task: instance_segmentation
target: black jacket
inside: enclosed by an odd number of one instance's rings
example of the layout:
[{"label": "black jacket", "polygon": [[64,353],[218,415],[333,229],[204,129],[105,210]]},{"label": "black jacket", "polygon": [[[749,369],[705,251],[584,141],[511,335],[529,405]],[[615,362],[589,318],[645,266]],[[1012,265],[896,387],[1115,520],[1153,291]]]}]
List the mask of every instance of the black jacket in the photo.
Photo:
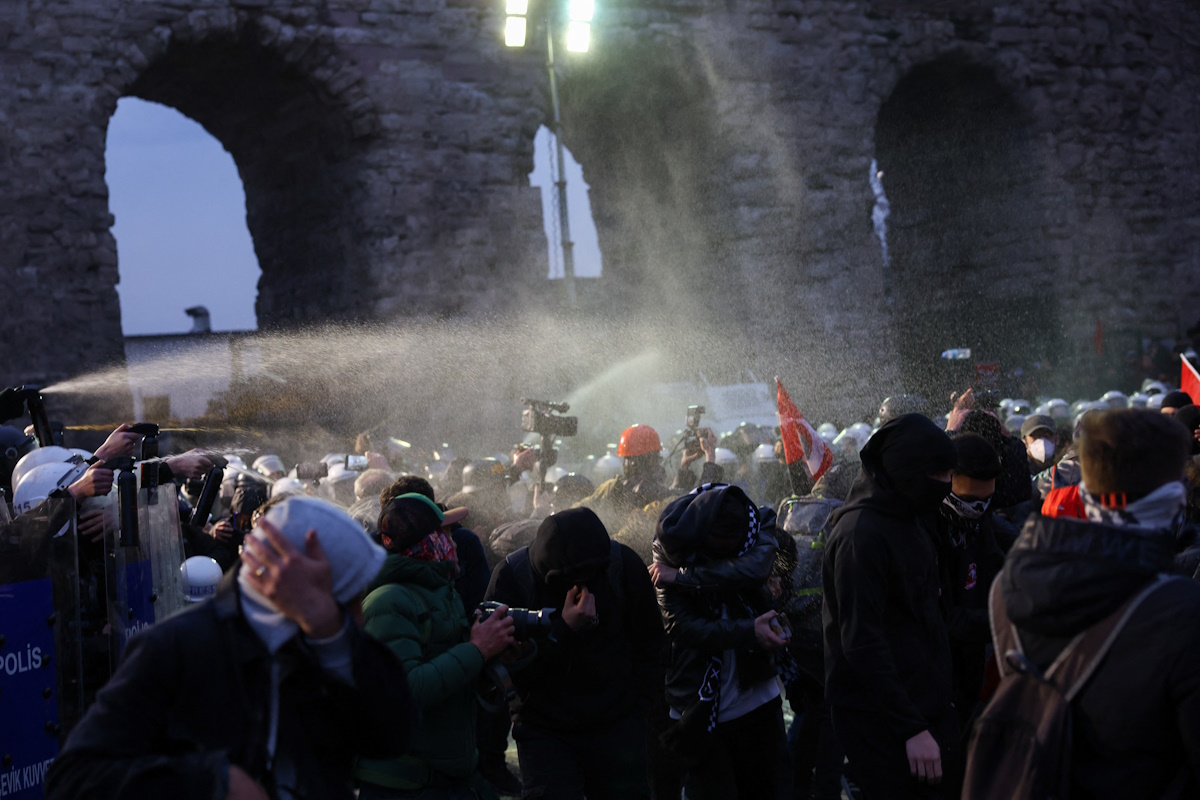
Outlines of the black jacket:
[{"label": "black jacket", "polygon": [[[512,564],[504,559],[494,569],[486,597],[513,607],[555,609],[551,637],[538,639],[538,655],[530,665],[513,672],[513,679],[522,698],[516,721],[550,731],[597,732],[634,714],[645,714],[650,708],[657,688],[655,678],[663,631],[651,580],[642,561],[628,546],[616,545],[622,563],[618,569],[608,569],[613,546],[601,522],[589,508],[561,511],[541,522],[524,568],[532,571],[533,596],[527,595],[528,574],[523,581]],[[595,595],[598,625],[573,632],[560,617],[566,593],[578,579]],[[613,574],[620,574],[621,587],[609,585]]]},{"label": "black jacket", "polygon": [[[1181,797],[1200,797],[1200,645],[1200,584],[1181,579],[1155,592],[1140,605],[1073,706],[1072,798],[1161,798],[1180,766],[1189,766],[1193,782]],[[1090,522],[1038,516],[1031,520],[1010,552],[1000,579],[1008,614],[1020,632],[1025,652],[1043,670],[1076,634],[1105,617],[1157,575],[1171,570],[1173,553],[1172,537],[1139,534]]]},{"label": "black jacket", "polygon": [[[742,490],[729,486],[679,498],[666,508],[660,518],[653,547],[655,560],[680,569],[683,581],[658,587],[658,596],[669,647],[666,681],[667,704],[681,713],[694,702],[710,658],[732,648],[737,651],[739,685],[750,686],[776,674],[770,655],[759,648],[754,630],[754,618],[771,609],[772,603],[766,587],[777,548],[773,525],[760,529],[755,546],[743,556],[728,560],[707,559],[698,551],[707,525],[721,503],[722,492]],[[727,618],[721,618],[722,605],[727,610]]]},{"label": "black jacket", "polygon": [[[827,699],[829,704],[878,714],[881,734],[904,742],[951,712],[951,659],[948,636],[939,606],[937,566],[931,538],[917,521],[917,514],[896,483],[913,476],[887,476],[880,457],[890,435],[905,435],[903,417],[890,421],[874,435],[861,452],[862,469],[845,503],[835,514],[833,530],[827,543],[823,569],[824,606],[823,611]],[[948,438],[937,443],[953,465],[954,449]],[[921,452],[926,445],[916,440],[906,446]]]},{"label": "black jacket", "polygon": [[[94,798],[208,800],[217,796],[223,770],[235,763],[270,790],[273,780],[267,769],[271,656],[240,613],[235,570],[225,577],[215,598],[155,625],[129,642],[122,664],[72,734],[47,775],[47,799]],[[283,647],[279,656],[288,670],[281,683],[277,753],[286,754],[294,766],[296,798],[351,798],[349,783],[354,755],[392,756],[405,751],[417,713],[400,664],[390,652],[352,624],[348,629],[353,657],[353,687],[321,670],[299,637]]]},{"label": "black jacket", "polygon": [[936,514],[927,516],[922,523],[930,533],[937,555],[940,587],[939,602],[946,625],[952,654],[954,704],[964,722],[978,703],[984,677],[987,646],[991,641],[988,607],[988,594],[993,581],[1002,568],[1005,556],[995,534],[995,519],[990,511],[978,520],[963,519],[944,505]]}]

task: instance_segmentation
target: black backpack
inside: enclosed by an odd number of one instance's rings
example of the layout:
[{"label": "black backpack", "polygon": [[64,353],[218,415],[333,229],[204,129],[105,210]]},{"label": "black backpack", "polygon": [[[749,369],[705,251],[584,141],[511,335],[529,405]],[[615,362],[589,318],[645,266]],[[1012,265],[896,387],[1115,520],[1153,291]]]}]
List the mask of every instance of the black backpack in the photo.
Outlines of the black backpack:
[{"label": "black backpack", "polygon": [[1068,797],[1072,743],[1071,703],[1088,682],[1129,619],[1144,600],[1176,577],[1162,575],[1130,598],[1107,617],[1075,637],[1043,674],[1025,655],[1018,631],[1008,618],[999,586],[1000,576],[992,583],[989,598],[993,639],[1002,681],[973,729],[970,741],[962,799],[969,800],[1064,800]]}]

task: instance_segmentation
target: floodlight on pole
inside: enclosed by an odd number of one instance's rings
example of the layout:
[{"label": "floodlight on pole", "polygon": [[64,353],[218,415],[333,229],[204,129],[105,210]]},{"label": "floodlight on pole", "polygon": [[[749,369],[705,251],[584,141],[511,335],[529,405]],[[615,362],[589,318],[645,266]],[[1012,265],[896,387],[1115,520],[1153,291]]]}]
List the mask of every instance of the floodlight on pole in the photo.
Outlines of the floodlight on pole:
[{"label": "floodlight on pole", "polygon": [[[551,97],[553,131],[557,158],[557,179],[554,184],[557,196],[563,265],[563,274],[568,306],[573,308],[577,305],[573,253],[566,191],[565,158],[562,136],[562,123],[554,56],[556,27],[565,22],[564,43],[568,52],[585,53],[590,49],[590,28],[595,12],[595,0],[538,0],[536,16],[540,18],[546,35],[546,61]],[[510,47],[525,47],[527,38],[530,0],[505,0],[506,15],[505,44]],[[564,3],[567,11],[565,21],[562,14]]]}]

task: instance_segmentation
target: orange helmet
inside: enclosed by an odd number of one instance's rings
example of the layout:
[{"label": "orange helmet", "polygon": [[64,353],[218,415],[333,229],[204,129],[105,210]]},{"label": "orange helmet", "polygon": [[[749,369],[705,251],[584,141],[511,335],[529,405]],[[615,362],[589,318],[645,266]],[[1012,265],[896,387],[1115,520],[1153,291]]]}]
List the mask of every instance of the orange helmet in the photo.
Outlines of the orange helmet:
[{"label": "orange helmet", "polygon": [[618,444],[617,455],[623,458],[630,458],[661,451],[662,447],[658,434],[654,429],[646,425],[634,424],[621,434]]}]

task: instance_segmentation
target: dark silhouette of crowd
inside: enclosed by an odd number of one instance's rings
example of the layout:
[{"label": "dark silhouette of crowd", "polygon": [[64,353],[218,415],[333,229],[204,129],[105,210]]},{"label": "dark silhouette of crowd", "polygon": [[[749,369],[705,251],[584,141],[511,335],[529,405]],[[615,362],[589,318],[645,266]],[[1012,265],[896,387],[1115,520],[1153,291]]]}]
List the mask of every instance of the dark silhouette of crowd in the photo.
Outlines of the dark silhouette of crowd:
[{"label": "dark silhouette of crowd", "polygon": [[[83,700],[44,779],[47,798],[399,799],[802,798],[1180,798],[1200,796],[1200,417],[1189,395],[1164,386],[1144,398],[1113,392],[1094,402],[1003,400],[968,389],[942,409],[912,395],[888,397],[872,424],[806,431],[808,446],[831,454],[818,471],[787,458],[787,430],[749,427],[723,435],[699,429],[673,461],[654,428],[634,424],[621,434],[614,471],[551,471],[537,446],[470,461],[441,451],[425,467],[409,453],[376,452],[365,434],[346,452],[290,469],[278,455],[191,450],[159,457],[148,426],[121,425],[92,453],[62,448],[37,427],[0,426],[4,455],[0,584],[14,583],[18,559],[55,559],[66,534],[77,570],[47,572],[78,596],[79,661]],[[164,541],[178,548],[179,607],[140,629],[112,616],[135,555],[160,568]],[[31,407],[29,389],[0,392],[0,414],[17,420]],[[132,534],[126,486],[140,494],[141,533]],[[144,507],[167,499],[166,516]]]}]

